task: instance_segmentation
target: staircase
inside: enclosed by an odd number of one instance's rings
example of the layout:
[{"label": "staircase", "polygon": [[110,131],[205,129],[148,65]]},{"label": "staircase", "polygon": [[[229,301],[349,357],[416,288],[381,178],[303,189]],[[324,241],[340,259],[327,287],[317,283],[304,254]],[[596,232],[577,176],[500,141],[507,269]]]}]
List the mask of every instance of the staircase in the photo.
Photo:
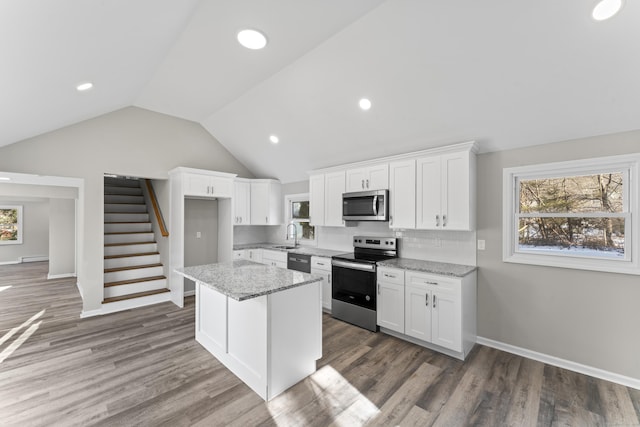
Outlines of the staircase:
[{"label": "staircase", "polygon": [[103,312],[114,312],[170,300],[170,294],[167,285],[167,279],[163,274],[163,266],[160,262],[160,256],[142,189],[140,180],[122,178],[104,177],[104,298],[102,302]]}]

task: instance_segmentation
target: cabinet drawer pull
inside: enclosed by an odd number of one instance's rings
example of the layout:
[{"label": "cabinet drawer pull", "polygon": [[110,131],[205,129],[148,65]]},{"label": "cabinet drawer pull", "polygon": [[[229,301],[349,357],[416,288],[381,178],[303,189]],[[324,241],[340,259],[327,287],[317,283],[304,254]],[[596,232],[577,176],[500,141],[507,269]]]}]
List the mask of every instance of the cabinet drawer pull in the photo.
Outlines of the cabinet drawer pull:
[{"label": "cabinet drawer pull", "polygon": [[438,285],[438,282],[425,281],[424,283],[430,285]]},{"label": "cabinet drawer pull", "polygon": [[396,276],[395,275],[387,274],[389,273],[384,273],[384,276],[390,278],[396,278]]},{"label": "cabinet drawer pull", "polygon": [[323,266],[326,264],[318,262],[317,261],[317,265]]}]

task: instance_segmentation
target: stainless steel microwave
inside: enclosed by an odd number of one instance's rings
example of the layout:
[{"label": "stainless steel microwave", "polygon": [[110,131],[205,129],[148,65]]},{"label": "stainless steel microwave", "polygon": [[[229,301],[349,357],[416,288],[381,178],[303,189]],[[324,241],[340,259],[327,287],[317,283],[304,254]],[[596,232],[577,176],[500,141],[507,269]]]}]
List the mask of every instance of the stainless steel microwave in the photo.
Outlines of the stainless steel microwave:
[{"label": "stainless steel microwave", "polygon": [[342,218],[346,221],[388,221],[389,217],[388,214],[389,194],[388,190],[373,190],[375,191],[352,192],[343,194]]}]

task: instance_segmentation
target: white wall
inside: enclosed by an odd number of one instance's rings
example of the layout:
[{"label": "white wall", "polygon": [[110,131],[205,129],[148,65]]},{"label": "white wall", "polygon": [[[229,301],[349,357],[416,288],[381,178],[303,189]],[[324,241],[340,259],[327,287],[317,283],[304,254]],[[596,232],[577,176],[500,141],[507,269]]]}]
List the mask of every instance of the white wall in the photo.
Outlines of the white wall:
[{"label": "white wall", "polygon": [[477,238],[486,240],[486,250],[478,252],[478,334],[483,337],[638,379],[640,379],[640,341],[637,336],[640,323],[640,276],[506,263],[502,262],[502,169],[508,167],[640,152],[640,131],[624,133],[480,155],[478,159],[478,223]]},{"label": "white wall", "polygon": [[23,244],[14,244],[0,245],[0,263],[15,263],[20,262],[23,257],[27,258],[32,257],[49,257],[49,199],[20,199],[5,197],[0,197],[0,205],[19,205],[23,206]]},{"label": "white wall", "polygon": [[[84,204],[78,208],[84,213],[83,230],[83,261],[78,267],[78,280],[83,290],[83,311],[99,310],[103,296],[103,177],[104,173],[160,179],[168,179],[168,171],[178,166],[182,166],[236,173],[244,177],[252,177],[251,173],[198,124],[192,122],[134,107],[129,107],[14,144],[0,148],[0,167],[2,171],[83,178],[85,185]],[[168,186],[161,192],[156,188],[164,215],[168,213]]]},{"label": "white wall", "polygon": [[73,199],[49,199],[49,277],[51,278],[75,275],[76,236],[75,229],[75,211],[76,201]]}]

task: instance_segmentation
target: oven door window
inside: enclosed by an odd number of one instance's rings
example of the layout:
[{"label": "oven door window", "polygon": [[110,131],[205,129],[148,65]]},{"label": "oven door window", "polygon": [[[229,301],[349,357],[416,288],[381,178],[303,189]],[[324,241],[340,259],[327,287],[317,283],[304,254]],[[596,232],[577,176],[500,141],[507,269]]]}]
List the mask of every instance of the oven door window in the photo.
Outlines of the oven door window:
[{"label": "oven door window", "polygon": [[333,266],[332,269],[332,298],[341,301],[353,304],[373,310],[376,310],[376,273],[363,271],[359,270]]}]

